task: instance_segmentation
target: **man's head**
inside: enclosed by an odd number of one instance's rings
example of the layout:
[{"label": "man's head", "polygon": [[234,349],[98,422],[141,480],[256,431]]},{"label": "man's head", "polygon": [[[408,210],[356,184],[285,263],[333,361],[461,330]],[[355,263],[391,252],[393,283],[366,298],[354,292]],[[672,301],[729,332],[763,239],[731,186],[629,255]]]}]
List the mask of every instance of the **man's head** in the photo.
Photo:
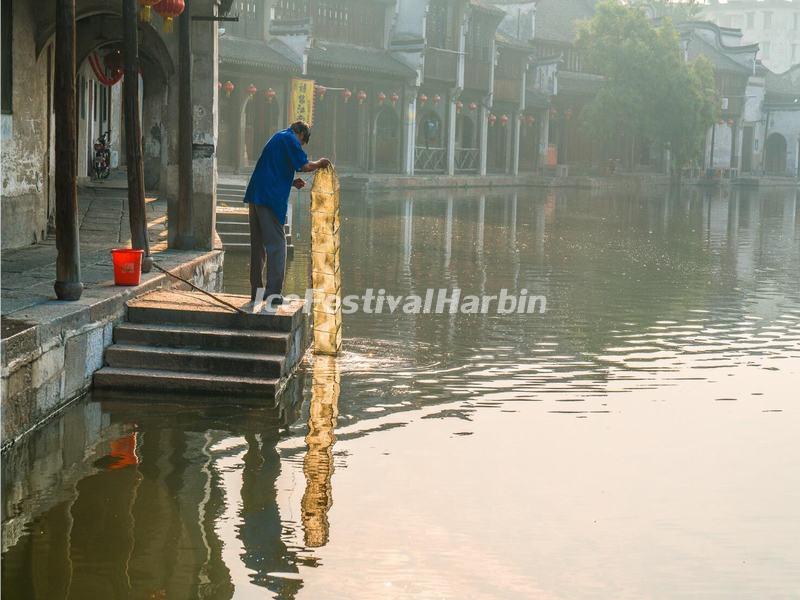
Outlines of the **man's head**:
[{"label": "man's head", "polygon": [[310,128],[308,124],[303,121],[296,121],[290,125],[290,129],[298,138],[302,145],[307,144],[310,138]]}]

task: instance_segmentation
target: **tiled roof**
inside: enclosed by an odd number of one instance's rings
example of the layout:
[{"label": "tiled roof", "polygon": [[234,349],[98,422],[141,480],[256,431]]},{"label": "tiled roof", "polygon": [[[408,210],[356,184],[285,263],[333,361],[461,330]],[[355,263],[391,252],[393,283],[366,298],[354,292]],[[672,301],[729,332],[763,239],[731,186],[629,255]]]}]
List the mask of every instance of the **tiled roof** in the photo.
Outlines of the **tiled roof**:
[{"label": "tiled roof", "polygon": [[403,78],[413,78],[416,74],[412,69],[395,59],[388,51],[381,49],[375,49],[323,41],[319,41],[315,46],[309,49],[309,63],[314,66],[321,66],[339,70],[360,71],[386,75]]},{"label": "tiled roof", "polygon": [[260,67],[266,67],[281,70],[293,71],[301,68],[300,62],[293,61],[273,48],[266,41],[244,39],[231,36],[224,36],[220,38],[219,53],[220,61],[224,63]]},{"label": "tiled roof", "polygon": [[781,74],[776,74],[769,71],[765,75],[766,95],[766,102],[772,104],[796,104],[798,109],[800,109],[800,64],[793,67]]},{"label": "tiled roof", "polygon": [[536,10],[534,39],[567,43],[571,43],[575,41],[579,21],[590,19],[594,15],[596,0],[538,0]]}]

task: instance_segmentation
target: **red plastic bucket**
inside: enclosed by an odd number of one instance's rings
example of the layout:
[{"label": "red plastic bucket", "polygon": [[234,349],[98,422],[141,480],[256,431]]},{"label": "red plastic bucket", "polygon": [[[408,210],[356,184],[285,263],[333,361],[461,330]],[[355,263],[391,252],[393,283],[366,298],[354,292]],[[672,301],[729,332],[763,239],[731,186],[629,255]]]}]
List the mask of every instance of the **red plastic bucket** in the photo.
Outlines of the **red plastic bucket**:
[{"label": "red plastic bucket", "polygon": [[128,286],[132,286],[139,285],[141,277],[141,268],[143,253],[143,249],[112,249],[112,255],[114,270],[114,277],[115,285]]}]

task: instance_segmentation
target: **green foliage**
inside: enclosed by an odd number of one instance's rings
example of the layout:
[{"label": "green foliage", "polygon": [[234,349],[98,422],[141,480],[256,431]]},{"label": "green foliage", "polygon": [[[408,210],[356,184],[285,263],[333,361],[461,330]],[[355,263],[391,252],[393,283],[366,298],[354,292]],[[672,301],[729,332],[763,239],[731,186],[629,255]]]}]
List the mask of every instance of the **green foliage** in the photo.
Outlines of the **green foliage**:
[{"label": "green foliage", "polygon": [[702,5],[696,0],[633,0],[629,3],[633,6],[649,7],[653,9],[656,17],[669,17],[675,23],[698,19],[702,10]]},{"label": "green foliage", "polygon": [[679,169],[698,156],[706,132],[716,117],[716,97],[713,68],[705,59],[687,63],[684,59],[679,36],[669,18],[656,28],[641,8],[624,6],[613,0],[606,0],[598,4],[595,16],[580,28],[577,44],[590,69],[605,76],[604,84],[600,92],[586,108],[583,117],[588,127],[600,138],[643,136],[671,150],[673,168]]}]

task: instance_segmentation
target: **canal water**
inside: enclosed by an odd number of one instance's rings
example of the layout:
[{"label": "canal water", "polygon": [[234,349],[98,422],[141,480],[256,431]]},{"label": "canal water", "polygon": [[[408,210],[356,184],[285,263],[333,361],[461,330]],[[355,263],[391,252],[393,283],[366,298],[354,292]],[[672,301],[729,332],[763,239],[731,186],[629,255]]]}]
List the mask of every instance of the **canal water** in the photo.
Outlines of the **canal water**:
[{"label": "canal water", "polygon": [[[355,313],[344,317],[344,352],[338,360],[317,359],[303,370],[295,402],[281,413],[219,401],[210,405],[153,404],[146,395],[128,399],[88,398],[3,455],[2,586],[3,598],[187,599],[191,598],[722,599],[800,598],[800,197],[794,190],[763,190],[636,194],[577,191],[422,192],[342,199],[343,294],[363,294],[369,288],[390,295],[424,294],[430,288],[479,295],[527,292],[545,298],[544,313],[464,314]],[[288,276],[288,290],[303,294],[308,276],[308,198],[295,199],[295,250]],[[247,292],[247,255],[227,254],[225,272],[227,291]]]}]

